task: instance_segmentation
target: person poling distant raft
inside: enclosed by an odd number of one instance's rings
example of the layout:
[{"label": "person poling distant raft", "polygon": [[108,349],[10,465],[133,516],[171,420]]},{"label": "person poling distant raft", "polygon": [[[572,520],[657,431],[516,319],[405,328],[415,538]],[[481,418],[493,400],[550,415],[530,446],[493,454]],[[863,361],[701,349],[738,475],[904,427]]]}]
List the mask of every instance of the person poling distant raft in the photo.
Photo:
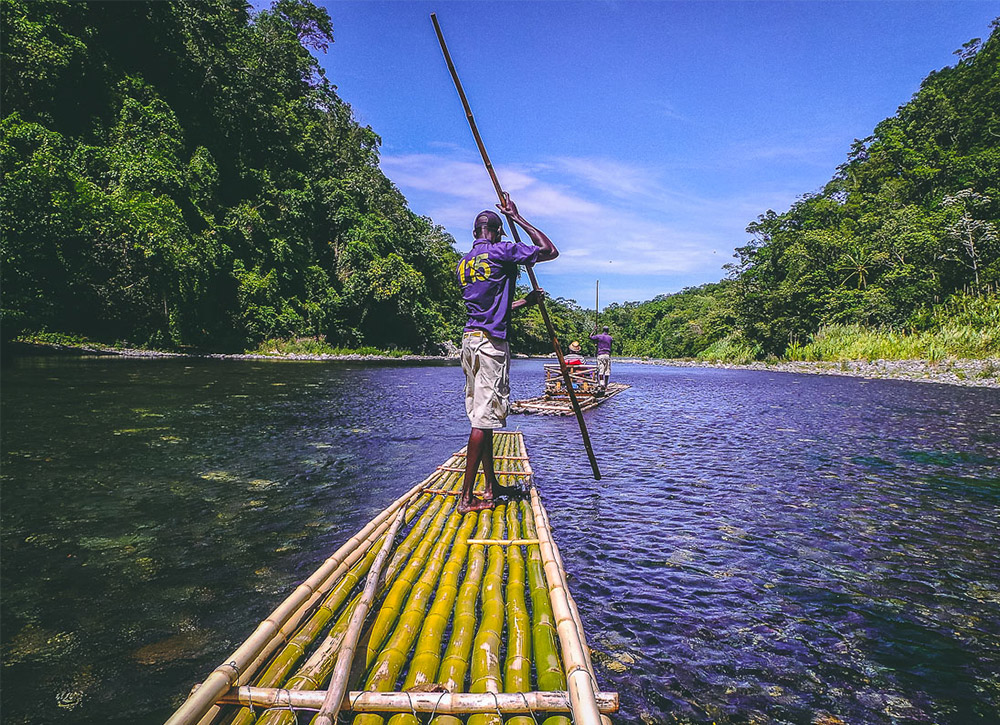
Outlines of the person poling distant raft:
[{"label": "person poling distant raft", "polygon": [[[492,507],[495,496],[510,496],[520,492],[516,488],[500,485],[496,476],[493,459],[493,430],[504,427],[509,410],[509,378],[510,354],[506,338],[511,310],[537,304],[545,293],[539,289],[533,290],[523,299],[513,301],[515,283],[519,273],[519,266],[552,260],[558,256],[558,251],[546,235],[523,219],[508,194],[503,194],[503,203],[496,205],[512,223],[516,223],[527,232],[534,247],[503,240],[505,234],[500,216],[491,211],[483,211],[476,218],[473,231],[475,240],[471,249],[458,263],[457,273],[468,315],[462,341],[461,362],[466,377],[465,402],[472,429],[469,437],[464,481],[459,507],[461,513]],[[473,495],[476,476],[482,462],[486,488],[483,497]]]},{"label": "person poling distant raft", "polygon": [[603,332],[599,334],[597,327],[589,338],[597,343],[597,374],[601,388],[606,390],[610,379],[611,357],[611,347],[613,342],[613,338],[609,333],[609,327],[603,326]]}]

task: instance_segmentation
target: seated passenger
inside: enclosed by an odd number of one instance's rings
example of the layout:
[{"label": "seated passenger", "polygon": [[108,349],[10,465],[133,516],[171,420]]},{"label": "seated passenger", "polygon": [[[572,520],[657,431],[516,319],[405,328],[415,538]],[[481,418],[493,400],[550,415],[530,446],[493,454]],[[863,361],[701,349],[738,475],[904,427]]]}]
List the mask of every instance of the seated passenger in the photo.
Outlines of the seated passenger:
[{"label": "seated passenger", "polygon": [[584,361],[580,354],[581,352],[581,344],[577,341],[573,341],[569,347],[569,352],[563,356],[566,364],[575,366],[584,364]]}]

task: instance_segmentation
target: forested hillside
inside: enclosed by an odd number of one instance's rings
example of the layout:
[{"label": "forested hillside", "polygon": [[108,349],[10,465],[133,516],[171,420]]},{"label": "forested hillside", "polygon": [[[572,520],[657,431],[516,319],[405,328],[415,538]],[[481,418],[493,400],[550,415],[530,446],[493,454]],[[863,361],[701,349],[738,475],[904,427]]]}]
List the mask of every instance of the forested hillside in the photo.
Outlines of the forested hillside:
[{"label": "forested hillside", "polygon": [[[457,341],[464,316],[453,268],[458,258],[447,232],[408,209],[406,200],[378,169],[379,136],[358,124],[310,53],[333,42],[333,24],[326,11],[303,0],[278,0],[269,11],[252,14],[241,0],[201,0],[125,3],[0,0],[3,21],[0,222],[3,338],[45,330],[146,346],[244,349],[273,338],[313,337],[334,345],[435,351],[444,340]],[[912,99],[853,146],[829,183],[780,214],[769,210],[751,223],[725,280],[642,302],[611,305],[603,315],[624,355],[737,359],[828,354],[835,341],[875,340],[857,355],[1000,355],[1000,23],[994,21],[990,38],[968,42],[955,65],[930,74]],[[587,339],[594,314],[562,298],[549,305],[561,340]],[[514,316],[514,349],[542,354],[551,348],[536,309]]]},{"label": "forested hillside", "polygon": [[921,344],[885,347],[885,354],[933,355],[935,350],[968,355],[1000,355],[1000,305],[996,292],[1000,277],[1000,23],[995,20],[987,42],[971,41],[961,50],[958,64],[928,75],[917,94],[893,116],[878,124],[870,137],[855,142],[842,166],[820,192],[805,195],[785,213],[768,211],[747,227],[753,239],[739,248],[728,280],[641,303],[612,306],[605,317],[615,325],[625,353],[667,357],[702,356],[740,359],[798,353],[813,343],[868,335],[924,337]]},{"label": "forested hillside", "polygon": [[408,209],[405,199],[378,169],[379,136],[359,125],[309,52],[334,42],[329,14],[304,0],[279,0],[270,11],[251,14],[242,0],[107,3],[3,0],[0,226],[2,237],[3,334],[7,340],[26,330],[50,330],[142,345],[239,349],[273,336],[326,336],[332,344],[430,349],[455,334],[462,321],[450,235]]}]

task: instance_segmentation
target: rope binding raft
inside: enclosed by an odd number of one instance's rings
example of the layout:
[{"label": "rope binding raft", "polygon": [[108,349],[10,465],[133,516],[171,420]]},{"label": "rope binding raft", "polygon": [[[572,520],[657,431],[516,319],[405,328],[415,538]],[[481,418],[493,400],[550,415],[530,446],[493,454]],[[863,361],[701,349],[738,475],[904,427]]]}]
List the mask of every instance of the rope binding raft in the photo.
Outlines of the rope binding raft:
[{"label": "rope binding raft", "polygon": [[[470,725],[499,725],[505,718],[515,725],[529,725],[541,715],[548,725],[585,725],[601,725],[618,707],[618,693],[599,691],[578,611],[567,586],[565,571],[533,476],[521,432],[497,432],[494,436],[494,457],[500,476],[525,490],[524,499],[497,504],[493,509],[460,515],[455,507],[462,482],[463,449],[385,509],[323,563],[242,644],[193,691],[167,724],[293,725],[301,710],[323,711],[316,721],[377,725],[416,725],[430,713],[436,725],[456,724],[455,716],[468,716]],[[482,491],[486,482],[480,472],[476,486]]]}]

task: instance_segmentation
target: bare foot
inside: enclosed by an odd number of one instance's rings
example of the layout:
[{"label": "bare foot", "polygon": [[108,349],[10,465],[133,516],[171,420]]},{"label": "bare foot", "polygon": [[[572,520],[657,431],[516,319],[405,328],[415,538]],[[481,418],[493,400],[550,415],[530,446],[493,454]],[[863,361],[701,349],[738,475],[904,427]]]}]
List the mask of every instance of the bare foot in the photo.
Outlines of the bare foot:
[{"label": "bare foot", "polygon": [[492,500],[478,497],[472,497],[472,499],[468,501],[460,501],[458,507],[458,513],[463,514],[470,512],[478,511],[492,508],[494,504]]}]

